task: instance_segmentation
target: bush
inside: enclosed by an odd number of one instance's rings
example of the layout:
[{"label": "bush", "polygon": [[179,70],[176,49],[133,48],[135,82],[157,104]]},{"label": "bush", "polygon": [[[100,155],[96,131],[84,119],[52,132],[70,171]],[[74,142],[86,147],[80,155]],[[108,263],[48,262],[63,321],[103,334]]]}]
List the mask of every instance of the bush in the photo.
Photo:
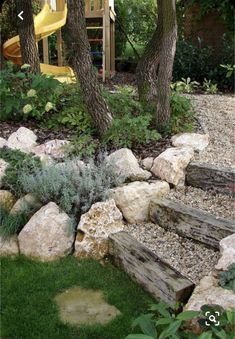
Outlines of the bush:
[{"label": "bush", "polygon": [[19,233],[25,225],[27,223],[28,219],[27,215],[25,213],[17,214],[11,214],[7,211],[0,207],[0,234],[4,241],[5,240],[14,235]]},{"label": "bush", "polygon": [[65,146],[65,151],[67,156],[69,157],[73,156],[78,156],[82,158],[90,157],[94,155],[95,151],[96,151],[97,145],[94,140],[90,134],[83,134],[79,136],[75,135],[71,140],[69,144]]},{"label": "bush", "polygon": [[219,279],[220,281],[220,286],[226,289],[233,290],[231,291],[235,292],[235,263],[234,263],[230,265],[226,271],[220,273]]},{"label": "bush", "polygon": [[53,201],[59,205],[61,209],[70,215],[75,217],[79,217],[81,213],[87,212],[93,203],[100,201],[105,200],[109,189],[119,184],[123,180],[115,175],[111,167],[104,162],[100,161],[96,163],[92,160],[89,160],[88,164],[81,163],[77,157],[71,160],[68,160],[64,163],[47,166],[41,169],[35,168],[34,172],[30,175],[21,174],[19,181],[24,192],[31,193],[42,202],[46,204],[51,201]]},{"label": "bush", "polygon": [[2,179],[2,185],[3,189],[9,190],[16,195],[20,195],[20,189],[18,179],[22,172],[24,172],[26,176],[31,173],[33,169],[37,168],[41,168],[41,164],[40,159],[32,155],[24,153],[18,150],[13,150],[6,148],[0,148],[0,158],[5,160],[9,165],[6,170],[5,175]]},{"label": "bush", "polygon": [[9,120],[26,120],[31,117],[38,119],[41,119],[45,113],[55,109],[62,85],[57,80],[42,74],[35,75],[28,72],[29,65],[23,65],[20,69],[9,62],[4,69],[0,71],[0,84],[1,108],[0,121]]}]

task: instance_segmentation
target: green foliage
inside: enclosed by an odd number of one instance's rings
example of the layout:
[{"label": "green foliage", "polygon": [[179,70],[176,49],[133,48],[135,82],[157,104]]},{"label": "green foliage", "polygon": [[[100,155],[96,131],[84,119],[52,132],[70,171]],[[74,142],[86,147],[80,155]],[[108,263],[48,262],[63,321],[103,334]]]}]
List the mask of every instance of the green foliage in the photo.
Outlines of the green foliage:
[{"label": "green foliage", "polygon": [[[174,339],[189,338],[193,339],[196,338],[205,339],[210,338],[214,339],[225,338],[232,338],[235,327],[235,311],[225,311],[220,307],[216,305],[203,305],[200,311],[186,311],[180,312],[178,307],[174,308],[162,302],[151,305],[150,309],[151,313],[142,315],[133,322],[133,328],[138,327],[142,333],[136,334],[131,334],[126,337],[126,339],[161,339],[176,338]],[[201,328],[202,334],[197,336],[187,328],[187,322],[193,320],[197,320]],[[218,326],[209,320],[209,315],[211,314],[216,315],[219,322]],[[215,313],[219,310],[219,316]]]},{"label": "green foliage", "polygon": [[213,84],[211,80],[204,79],[203,86],[203,88],[206,94],[215,94],[219,91],[218,90],[217,84]]},{"label": "green foliage", "polygon": [[226,289],[233,290],[231,291],[235,292],[235,263],[234,263],[230,265],[226,271],[220,273],[219,279],[220,283],[220,286]]},{"label": "green foliage", "polygon": [[15,195],[19,195],[20,191],[19,182],[18,184],[18,179],[23,171],[26,176],[31,173],[33,169],[41,167],[40,159],[36,157],[29,154],[24,153],[18,150],[13,150],[6,148],[0,148],[0,158],[5,160],[9,165],[6,170],[5,175],[2,179],[2,185],[3,189],[12,191]]},{"label": "green foliage", "polygon": [[19,178],[19,182],[24,193],[31,193],[37,198],[45,204],[51,201],[53,201],[59,205],[66,213],[76,217],[85,212],[96,202],[105,200],[107,197],[108,190],[122,182],[123,179],[114,174],[112,167],[101,161],[95,162],[91,158],[86,165],[80,162],[78,158],[74,158],[65,162],[46,166],[41,169],[35,168],[34,172],[29,175],[21,174]]},{"label": "green foliage", "polygon": [[230,78],[233,74],[235,71],[235,65],[229,65],[231,64],[223,65],[221,64],[220,66],[225,69],[226,69],[226,78]]},{"label": "green foliage", "polygon": [[150,129],[150,125],[152,120],[152,116],[150,114],[142,115],[135,117],[130,115],[129,113],[124,116],[119,118],[114,119],[114,121],[112,125],[106,134],[103,139],[104,144],[111,143],[115,147],[127,147],[131,148],[137,145],[145,143],[151,140],[157,140],[161,137],[159,133],[155,130]]},{"label": "green foliage", "polygon": [[[3,338],[65,339],[120,339],[125,337],[131,330],[131,322],[140,312],[147,311],[147,307],[149,303],[153,302],[151,297],[136,283],[131,280],[123,271],[114,266],[109,262],[105,260],[105,265],[94,260],[79,260],[73,256],[52,262],[44,263],[20,256],[14,259],[6,257],[1,258],[1,334]],[[105,325],[98,324],[86,326],[73,326],[62,323],[59,317],[59,313],[54,301],[56,295],[74,286],[79,286],[83,288],[102,291],[108,303],[117,307],[121,314]]]},{"label": "green foliage", "polygon": [[90,157],[94,155],[95,151],[96,151],[97,145],[94,140],[90,134],[83,134],[79,136],[75,135],[71,140],[69,144],[65,146],[65,151],[67,156],[78,156],[82,158]]},{"label": "green foliage", "polygon": [[0,234],[3,239],[4,240],[8,240],[7,239],[15,234],[19,233],[23,227],[24,227],[28,220],[28,217],[26,213],[16,214],[11,214],[7,211],[0,207]]},{"label": "green foliage", "polygon": [[198,88],[199,84],[197,81],[191,81],[191,78],[189,77],[185,78],[182,78],[182,80],[172,84],[171,87],[174,90],[179,93],[192,93]]},{"label": "green foliage", "polygon": [[55,109],[55,107],[60,91],[61,84],[56,79],[40,74],[35,75],[28,72],[28,65],[23,65],[20,69],[9,62],[5,68],[0,71],[0,86],[1,106],[0,121],[9,120],[20,120],[22,119],[27,120],[30,116],[40,120],[45,113]]}]

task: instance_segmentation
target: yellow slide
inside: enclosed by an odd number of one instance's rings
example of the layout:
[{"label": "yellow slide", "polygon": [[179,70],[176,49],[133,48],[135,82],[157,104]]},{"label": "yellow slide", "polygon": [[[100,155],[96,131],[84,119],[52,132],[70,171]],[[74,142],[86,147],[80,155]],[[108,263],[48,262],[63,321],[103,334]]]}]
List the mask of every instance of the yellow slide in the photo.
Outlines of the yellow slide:
[{"label": "yellow slide", "polygon": [[[36,39],[38,41],[49,36],[65,25],[66,21],[67,13],[67,7],[66,3],[63,11],[57,11],[53,12],[48,4],[45,4],[42,9],[40,13],[36,16],[34,20]],[[61,67],[45,64],[40,64],[41,69],[42,73],[50,75],[54,75],[59,81],[69,83],[74,81],[74,74],[73,70],[69,67]],[[22,64],[20,46],[19,35],[10,39],[4,43],[3,48],[3,53],[6,58],[10,60],[14,63],[20,65]]]}]

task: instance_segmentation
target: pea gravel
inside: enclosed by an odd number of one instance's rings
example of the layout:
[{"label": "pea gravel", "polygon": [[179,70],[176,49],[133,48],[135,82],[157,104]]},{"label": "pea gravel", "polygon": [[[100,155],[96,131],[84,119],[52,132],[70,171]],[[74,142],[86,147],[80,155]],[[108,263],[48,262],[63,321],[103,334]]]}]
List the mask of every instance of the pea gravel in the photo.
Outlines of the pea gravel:
[{"label": "pea gravel", "polygon": [[156,254],[163,260],[169,264],[186,277],[196,284],[198,284],[201,278],[209,274],[217,263],[219,258],[219,252],[215,250],[210,249],[205,246],[171,232],[165,230],[161,227],[152,223],[145,223],[141,224],[127,224],[125,230],[133,236]]}]

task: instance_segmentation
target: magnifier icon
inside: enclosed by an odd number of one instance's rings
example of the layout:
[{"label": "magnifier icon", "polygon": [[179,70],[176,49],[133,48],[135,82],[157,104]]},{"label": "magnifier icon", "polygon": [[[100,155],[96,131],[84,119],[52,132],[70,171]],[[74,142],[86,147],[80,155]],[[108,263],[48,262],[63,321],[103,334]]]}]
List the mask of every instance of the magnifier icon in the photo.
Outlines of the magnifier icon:
[{"label": "magnifier icon", "polygon": [[216,323],[217,322],[215,316],[214,315],[210,315],[209,318],[210,321]]}]

